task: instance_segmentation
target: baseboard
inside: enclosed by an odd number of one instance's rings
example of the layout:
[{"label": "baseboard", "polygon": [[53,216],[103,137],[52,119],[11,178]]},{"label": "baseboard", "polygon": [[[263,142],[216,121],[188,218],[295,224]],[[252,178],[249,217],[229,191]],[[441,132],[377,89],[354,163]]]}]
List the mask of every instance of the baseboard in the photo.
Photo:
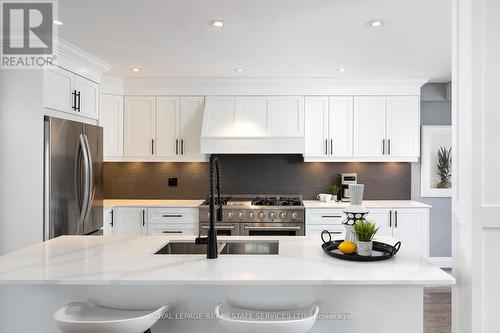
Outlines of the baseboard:
[{"label": "baseboard", "polygon": [[429,261],[433,263],[435,265],[441,268],[452,268],[452,257],[429,257]]}]

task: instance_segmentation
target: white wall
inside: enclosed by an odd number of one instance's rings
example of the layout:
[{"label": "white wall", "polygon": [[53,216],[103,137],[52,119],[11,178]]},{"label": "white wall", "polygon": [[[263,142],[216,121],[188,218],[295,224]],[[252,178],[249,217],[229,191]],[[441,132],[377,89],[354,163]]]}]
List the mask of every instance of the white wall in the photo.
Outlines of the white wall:
[{"label": "white wall", "polygon": [[41,241],[43,237],[43,134],[42,93],[42,72],[38,70],[0,70],[0,255]]}]

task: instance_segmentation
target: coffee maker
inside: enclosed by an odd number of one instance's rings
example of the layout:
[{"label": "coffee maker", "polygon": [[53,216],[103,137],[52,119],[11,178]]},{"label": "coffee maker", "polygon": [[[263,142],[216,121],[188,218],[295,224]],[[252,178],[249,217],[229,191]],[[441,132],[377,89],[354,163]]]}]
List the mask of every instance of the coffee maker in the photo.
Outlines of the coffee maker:
[{"label": "coffee maker", "polygon": [[342,173],[341,176],[341,201],[344,202],[350,202],[350,199],[349,184],[357,184],[357,173]]}]

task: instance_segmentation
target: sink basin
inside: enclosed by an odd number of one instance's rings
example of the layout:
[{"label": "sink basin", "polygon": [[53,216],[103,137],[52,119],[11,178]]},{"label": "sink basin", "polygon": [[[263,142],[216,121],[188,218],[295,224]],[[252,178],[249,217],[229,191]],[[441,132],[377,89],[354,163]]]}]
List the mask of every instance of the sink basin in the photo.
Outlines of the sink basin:
[{"label": "sink basin", "polygon": [[[279,254],[279,241],[230,241],[218,242],[218,252],[222,255],[275,255]],[[207,245],[205,244],[198,245],[193,242],[169,242],[154,254],[169,255],[205,255],[207,252]]]}]

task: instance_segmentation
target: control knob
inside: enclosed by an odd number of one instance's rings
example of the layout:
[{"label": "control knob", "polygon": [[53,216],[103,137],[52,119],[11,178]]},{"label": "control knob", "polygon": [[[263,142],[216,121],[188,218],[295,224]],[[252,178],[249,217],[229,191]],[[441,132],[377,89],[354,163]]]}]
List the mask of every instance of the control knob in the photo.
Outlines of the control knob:
[{"label": "control knob", "polygon": [[286,217],[286,212],[283,211],[282,213],[281,211],[279,215],[281,219],[285,219]]},{"label": "control knob", "polygon": [[254,219],[255,217],[255,213],[253,212],[249,212],[249,214],[248,214],[250,219]]},{"label": "control knob", "polygon": [[260,212],[258,216],[259,216],[260,219],[264,219],[265,218],[265,214],[262,212]]},{"label": "control knob", "polygon": [[243,212],[239,212],[238,216],[241,221],[244,217],[244,213]]},{"label": "control knob", "polygon": [[292,219],[295,219],[293,220],[297,219],[298,215],[297,212],[292,212],[291,215]]},{"label": "control knob", "polygon": [[233,216],[233,212],[228,212],[228,219],[231,220]]},{"label": "control knob", "polygon": [[271,212],[270,211],[269,216],[271,219],[272,220],[274,220],[276,217],[276,213],[275,212]]}]

